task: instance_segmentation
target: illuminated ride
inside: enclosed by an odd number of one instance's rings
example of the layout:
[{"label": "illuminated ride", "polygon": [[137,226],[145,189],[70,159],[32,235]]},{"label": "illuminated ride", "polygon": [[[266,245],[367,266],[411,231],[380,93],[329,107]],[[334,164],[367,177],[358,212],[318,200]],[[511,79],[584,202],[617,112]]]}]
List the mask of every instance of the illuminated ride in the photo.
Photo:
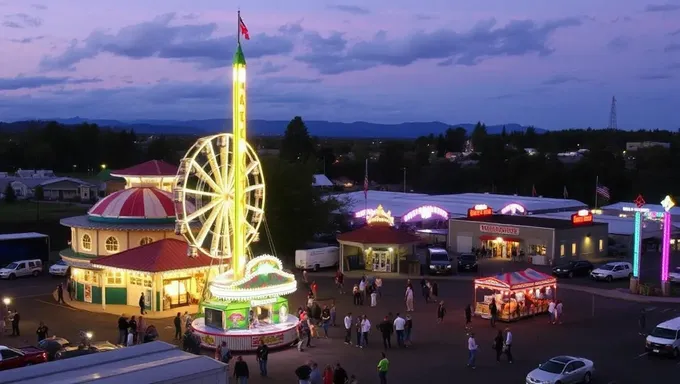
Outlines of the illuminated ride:
[{"label": "illuminated ride", "polygon": [[210,276],[199,305],[199,317],[192,322],[193,331],[201,337],[203,347],[215,348],[224,341],[232,351],[253,351],[263,341],[271,347],[287,346],[297,340],[296,329],[299,319],[290,314],[288,301],[284,296],[296,291],[297,285],[294,275],[284,271],[280,260],[274,256],[266,255],[251,258],[249,245],[258,239],[259,230],[264,219],[265,183],[259,159],[256,153],[246,140],[246,64],[239,39],[233,62],[233,132],[201,138],[189,150],[180,165],[174,193],[177,214],[176,231],[184,236],[189,244],[188,257],[194,257],[200,253],[211,256],[218,273]]}]

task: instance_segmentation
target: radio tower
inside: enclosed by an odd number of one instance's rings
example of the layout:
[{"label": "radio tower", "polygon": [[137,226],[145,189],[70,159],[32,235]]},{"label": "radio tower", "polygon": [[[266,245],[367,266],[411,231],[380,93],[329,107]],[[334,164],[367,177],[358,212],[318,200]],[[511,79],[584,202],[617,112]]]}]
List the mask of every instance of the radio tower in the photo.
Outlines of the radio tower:
[{"label": "radio tower", "polygon": [[612,129],[616,130],[617,128],[617,115],[616,100],[615,96],[612,97],[611,106],[608,129]]}]

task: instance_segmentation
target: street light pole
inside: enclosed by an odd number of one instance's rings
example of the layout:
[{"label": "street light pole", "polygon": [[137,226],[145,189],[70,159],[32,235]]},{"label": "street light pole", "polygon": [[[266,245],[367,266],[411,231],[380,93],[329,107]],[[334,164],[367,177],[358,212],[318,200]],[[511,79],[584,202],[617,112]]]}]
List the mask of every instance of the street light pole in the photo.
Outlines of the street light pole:
[{"label": "street light pole", "polygon": [[407,169],[405,166],[403,169],[402,167],[403,173],[403,192],[405,193],[407,192],[406,185],[406,175]]}]

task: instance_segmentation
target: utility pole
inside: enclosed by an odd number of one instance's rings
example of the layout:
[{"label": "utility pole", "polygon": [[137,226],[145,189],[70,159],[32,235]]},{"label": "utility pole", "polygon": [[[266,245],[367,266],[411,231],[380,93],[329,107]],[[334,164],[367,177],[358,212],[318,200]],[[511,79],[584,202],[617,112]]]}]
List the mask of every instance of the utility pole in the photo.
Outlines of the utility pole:
[{"label": "utility pole", "polygon": [[403,192],[405,193],[407,192],[406,183],[406,178],[407,168],[405,167],[402,168],[403,172]]},{"label": "utility pole", "polygon": [[614,130],[618,129],[617,126],[617,102],[615,96],[612,97],[611,105],[608,129],[612,129]]}]

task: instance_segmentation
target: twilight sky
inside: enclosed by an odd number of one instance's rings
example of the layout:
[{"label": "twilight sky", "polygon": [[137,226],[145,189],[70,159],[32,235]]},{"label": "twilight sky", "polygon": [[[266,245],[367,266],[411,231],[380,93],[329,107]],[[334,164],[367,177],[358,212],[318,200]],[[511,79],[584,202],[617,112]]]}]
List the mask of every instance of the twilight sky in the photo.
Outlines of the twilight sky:
[{"label": "twilight sky", "polygon": [[[607,126],[612,95],[617,96],[619,129],[680,129],[680,1],[647,3],[652,0],[582,0],[560,1],[530,0],[446,0],[296,1],[256,0],[240,6],[252,39],[242,44],[249,68],[249,119],[287,120],[298,114],[309,120],[393,122],[418,121],[517,123],[549,129]],[[218,0],[95,0],[0,0],[0,120],[81,116],[89,118],[136,119],[204,119],[230,116],[231,58],[235,45],[237,2]]]}]

